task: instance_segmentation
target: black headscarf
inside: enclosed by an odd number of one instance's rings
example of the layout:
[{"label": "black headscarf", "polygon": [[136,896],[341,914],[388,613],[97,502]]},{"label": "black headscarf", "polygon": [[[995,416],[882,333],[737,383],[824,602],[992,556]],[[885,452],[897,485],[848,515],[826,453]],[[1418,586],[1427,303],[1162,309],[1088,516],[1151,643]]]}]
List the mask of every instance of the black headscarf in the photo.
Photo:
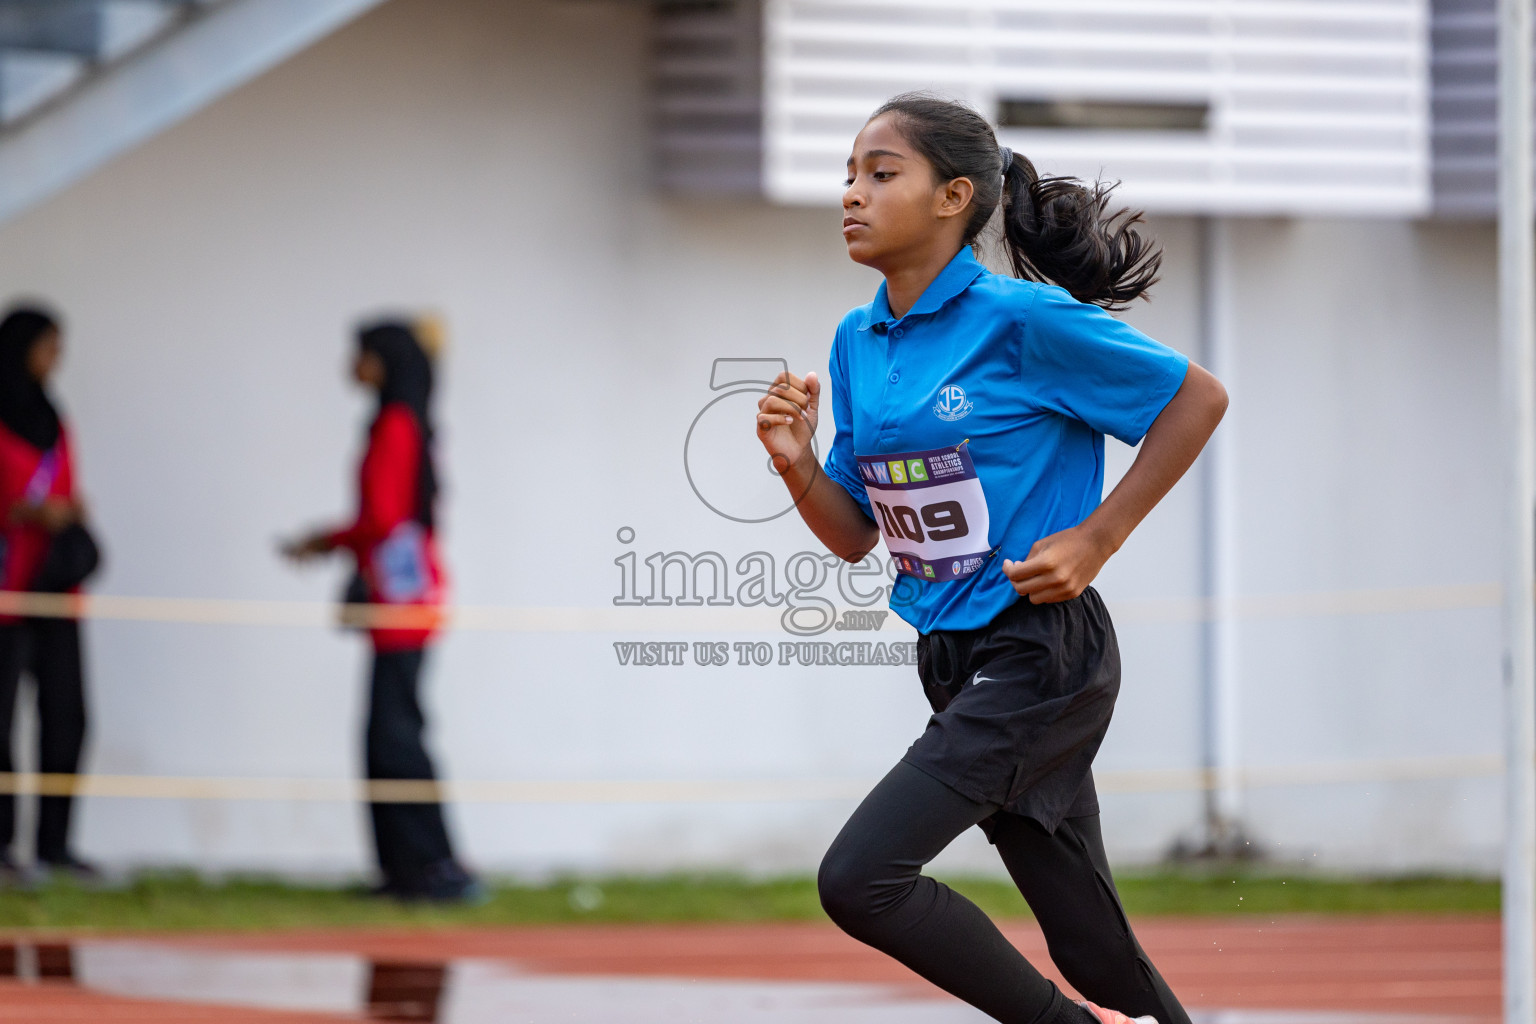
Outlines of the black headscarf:
[{"label": "black headscarf", "polygon": [[27,365],[33,346],[50,331],[58,328],[57,318],[47,310],[33,306],[13,307],[0,322],[0,423],[34,447],[47,452],[58,442],[61,429],[59,416],[40,381],[33,376]]},{"label": "black headscarf", "polygon": [[358,333],[358,344],[362,350],[377,355],[384,364],[384,381],[380,391],[379,413],[389,404],[400,403],[408,407],[416,418],[423,437],[423,450],[419,469],[416,520],[429,528],[433,526],[435,500],[438,487],[433,454],[434,431],[429,402],[433,386],[433,370],[431,360],[420,343],[412,326],[402,321],[387,320],[363,326]]}]

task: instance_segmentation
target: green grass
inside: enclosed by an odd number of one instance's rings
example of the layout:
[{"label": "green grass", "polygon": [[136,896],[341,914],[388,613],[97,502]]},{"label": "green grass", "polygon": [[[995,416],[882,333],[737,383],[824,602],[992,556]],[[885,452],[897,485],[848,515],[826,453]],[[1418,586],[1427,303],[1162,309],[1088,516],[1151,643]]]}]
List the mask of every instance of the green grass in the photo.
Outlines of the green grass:
[{"label": "green grass", "polygon": [[[243,930],[310,927],[490,925],[592,922],[743,922],[823,919],[812,880],[801,876],[753,880],[721,875],[564,879],[544,884],[499,884],[484,905],[461,907],[414,906],[367,898],[358,890],[252,878],[206,881],[190,873],[145,875],[122,887],[95,892],[60,883],[34,892],[0,891],[0,928],[119,930]],[[1132,916],[1496,912],[1499,895],[1497,882],[1462,878],[1425,877],[1382,880],[1283,876],[1247,867],[1123,874],[1117,884]],[[1028,916],[1024,902],[1010,884],[989,879],[945,878],[991,914],[1000,918]]]},{"label": "green grass", "polygon": [[[1133,916],[1268,915],[1292,913],[1325,914],[1492,913],[1499,909],[1499,887],[1496,881],[1449,877],[1415,877],[1372,879],[1289,876],[1265,873],[1254,868],[1144,873],[1127,872],[1119,876],[1116,883],[1128,913]],[[990,880],[958,880],[955,885],[994,916],[1024,916],[1028,911],[1013,886]]]}]

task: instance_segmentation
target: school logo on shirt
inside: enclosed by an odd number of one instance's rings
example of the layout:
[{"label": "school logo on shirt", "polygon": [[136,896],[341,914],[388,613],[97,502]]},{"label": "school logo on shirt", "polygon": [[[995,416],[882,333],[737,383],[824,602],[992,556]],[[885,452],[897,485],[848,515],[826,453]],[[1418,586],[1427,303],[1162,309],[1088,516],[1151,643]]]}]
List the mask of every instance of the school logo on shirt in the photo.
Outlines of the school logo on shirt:
[{"label": "school logo on shirt", "polygon": [[940,419],[951,422],[963,418],[972,411],[974,403],[967,399],[965,391],[959,385],[947,385],[940,389],[933,411]]}]

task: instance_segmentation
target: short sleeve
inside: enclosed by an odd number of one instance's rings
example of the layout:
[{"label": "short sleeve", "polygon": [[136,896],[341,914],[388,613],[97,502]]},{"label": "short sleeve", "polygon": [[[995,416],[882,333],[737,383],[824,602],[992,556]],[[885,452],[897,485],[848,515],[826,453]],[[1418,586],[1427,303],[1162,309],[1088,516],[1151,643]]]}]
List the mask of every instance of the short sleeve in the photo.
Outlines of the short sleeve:
[{"label": "short sleeve", "polygon": [[858,504],[866,515],[873,520],[873,511],[865,488],[858,475],[853,443],[853,416],[850,384],[846,365],[843,338],[843,326],[839,328],[834,340],[829,360],[829,380],[832,410],[835,427],[834,439],[823,466],[828,477],[843,487]]},{"label": "short sleeve", "polygon": [[369,443],[359,474],[358,515],[353,525],[329,535],[332,544],[362,550],[381,541],[399,524],[413,516],[416,499],[418,463],[421,453],[420,432],[413,414],[402,404],[392,403],[384,408],[371,429]]},{"label": "short sleeve", "polygon": [[1138,443],[1182,384],[1190,361],[1185,356],[1154,340],[1095,305],[1079,302],[1059,287],[1040,287],[1022,325],[1021,377],[1023,385],[1043,407],[1080,420],[1095,430],[1132,445]]}]

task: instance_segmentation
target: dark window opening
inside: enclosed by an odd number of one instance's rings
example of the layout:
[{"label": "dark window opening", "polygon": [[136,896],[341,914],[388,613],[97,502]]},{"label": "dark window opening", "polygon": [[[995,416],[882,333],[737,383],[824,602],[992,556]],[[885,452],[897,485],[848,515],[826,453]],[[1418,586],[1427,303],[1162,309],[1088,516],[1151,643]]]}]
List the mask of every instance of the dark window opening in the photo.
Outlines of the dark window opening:
[{"label": "dark window opening", "polygon": [[735,13],[735,4],[730,0],[662,0],[658,5],[665,14],[720,14]]},{"label": "dark window opening", "polygon": [[1027,128],[1058,128],[1100,130],[1148,130],[1203,131],[1208,127],[1210,103],[1154,103],[1054,100],[1004,99],[999,104],[998,123],[1000,127]]}]

